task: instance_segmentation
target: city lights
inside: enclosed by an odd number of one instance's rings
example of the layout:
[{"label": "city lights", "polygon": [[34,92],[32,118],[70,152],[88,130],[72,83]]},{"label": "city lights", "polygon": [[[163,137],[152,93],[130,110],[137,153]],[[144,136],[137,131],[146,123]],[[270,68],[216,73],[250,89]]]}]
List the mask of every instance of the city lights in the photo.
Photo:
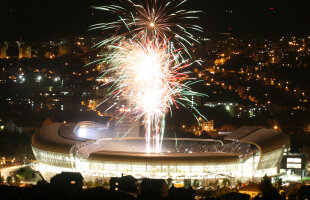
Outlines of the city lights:
[{"label": "city lights", "polygon": [[[1,9],[0,33],[0,95],[0,184],[5,190],[3,194],[21,199],[19,190],[34,192],[43,187],[35,185],[39,177],[25,178],[21,175],[31,170],[49,183],[54,175],[64,171],[82,174],[84,181],[71,180],[66,183],[72,187],[82,187],[74,196],[87,197],[79,194],[98,191],[89,187],[103,185],[113,191],[113,177],[118,180],[132,176],[140,181],[152,179],[169,185],[174,184],[168,195],[174,194],[175,187],[193,186],[186,191],[194,195],[191,199],[220,198],[223,193],[242,192],[242,187],[257,185],[255,193],[249,193],[251,199],[260,196],[258,183],[264,183],[265,175],[270,178],[274,188],[282,197],[286,195],[297,196],[302,195],[296,190],[310,182],[309,140],[310,136],[310,83],[309,79],[310,65],[310,28],[307,7],[297,2],[289,3],[262,1],[252,1],[248,3],[188,0],[109,0],[95,3],[91,1],[70,3],[70,7],[54,1],[51,6],[44,7],[36,1],[30,0],[25,5],[13,0],[8,8]],[[123,191],[119,180],[114,192],[103,193],[113,195]],[[46,191],[52,195],[52,190],[47,189],[50,185],[46,183],[40,196]],[[143,197],[141,189],[134,198]],[[63,192],[59,197],[49,196],[53,199],[62,198]],[[23,189],[9,186],[28,187]],[[54,187],[59,191],[64,187]]]},{"label": "city lights", "polygon": [[38,83],[39,82],[42,80],[42,76],[38,76],[36,79]]}]

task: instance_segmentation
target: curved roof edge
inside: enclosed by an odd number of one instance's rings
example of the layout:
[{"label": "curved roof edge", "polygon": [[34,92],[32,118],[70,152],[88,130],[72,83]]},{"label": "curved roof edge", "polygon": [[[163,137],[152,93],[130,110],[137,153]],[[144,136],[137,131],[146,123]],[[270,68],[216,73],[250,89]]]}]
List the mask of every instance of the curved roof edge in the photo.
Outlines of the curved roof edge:
[{"label": "curved roof edge", "polygon": [[225,140],[238,140],[242,142],[246,142],[251,144],[255,144],[261,151],[261,153],[265,153],[270,152],[288,145],[290,145],[290,139],[288,135],[280,131],[269,129],[262,128],[256,127],[244,126],[240,128],[231,133],[229,136],[225,137]]}]

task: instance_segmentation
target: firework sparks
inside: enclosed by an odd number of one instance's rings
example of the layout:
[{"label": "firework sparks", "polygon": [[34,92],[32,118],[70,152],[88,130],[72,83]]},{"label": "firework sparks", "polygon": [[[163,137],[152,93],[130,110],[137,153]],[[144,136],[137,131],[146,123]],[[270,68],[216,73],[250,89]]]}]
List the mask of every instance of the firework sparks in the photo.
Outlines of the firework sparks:
[{"label": "firework sparks", "polygon": [[[113,90],[114,97],[120,94],[132,104],[134,113],[138,113],[138,118],[144,117],[146,132],[146,148],[147,152],[153,151],[160,152],[160,142],[164,130],[161,126],[165,115],[173,104],[177,105],[182,101],[191,102],[189,97],[200,94],[191,91],[187,82],[182,84],[182,80],[188,79],[188,72],[181,72],[185,68],[192,64],[182,58],[180,50],[176,50],[170,42],[165,40],[161,42],[157,40],[153,41],[149,40],[145,42],[131,40],[128,42],[123,42],[118,45],[113,47],[112,53],[106,55],[105,62],[109,64],[111,68],[105,72],[113,72],[116,78]],[[151,140],[156,141],[154,147],[151,147]]]},{"label": "firework sparks", "polygon": [[[117,34],[97,44],[96,47],[100,47],[105,46],[108,51],[103,57],[97,61],[110,67],[103,73],[112,77],[110,92],[110,99],[121,96],[128,101],[129,108],[136,117],[137,120],[143,118],[145,125],[146,152],[160,152],[162,139],[164,134],[165,126],[165,115],[173,105],[178,106],[189,107],[201,116],[195,105],[192,101],[192,96],[202,96],[204,95],[190,90],[191,81],[188,75],[190,72],[185,70],[187,67],[200,61],[191,61],[182,57],[182,52],[186,52],[190,55],[186,47],[192,44],[193,41],[198,42],[190,32],[203,30],[198,26],[187,22],[188,19],[198,18],[194,15],[200,11],[192,11],[182,10],[181,6],[187,0],[173,0],[169,1],[161,0],[152,0],[148,1],[136,0],[126,0],[123,7],[116,5],[96,7],[96,9],[112,12],[118,16],[118,20],[108,23],[95,24],[90,28],[103,30],[116,29],[120,31]],[[121,119],[127,114],[126,112]]]},{"label": "firework sparks", "polygon": [[164,0],[152,0],[148,1],[134,0],[121,1],[123,6],[114,5],[95,7],[94,8],[110,12],[115,14],[119,17],[116,21],[105,23],[94,24],[91,29],[111,30],[119,29],[121,33],[116,36],[103,41],[100,45],[113,42],[117,42],[125,37],[132,37],[130,38],[138,37],[146,40],[158,38],[161,40],[171,38],[178,44],[187,51],[186,46],[190,45],[191,46],[193,42],[198,42],[195,37],[191,32],[196,31],[202,32],[202,28],[192,23],[192,20],[199,18],[195,15],[202,11],[192,11],[184,10],[180,7],[188,0],[172,0],[168,1]]}]

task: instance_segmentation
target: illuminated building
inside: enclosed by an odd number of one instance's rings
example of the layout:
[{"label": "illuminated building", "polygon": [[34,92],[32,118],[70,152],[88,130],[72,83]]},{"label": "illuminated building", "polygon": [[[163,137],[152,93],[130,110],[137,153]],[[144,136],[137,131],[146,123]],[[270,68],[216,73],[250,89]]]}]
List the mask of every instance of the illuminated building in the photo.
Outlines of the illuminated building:
[{"label": "illuminated building", "polygon": [[231,107],[235,107],[239,105],[238,103],[223,102],[206,102],[204,105],[204,106],[209,107],[226,106],[224,107],[226,108],[227,106]]},{"label": "illuminated building", "polygon": [[214,62],[215,65],[224,65],[227,60],[228,59],[230,58],[218,58],[220,59],[216,59]]},{"label": "illuminated building", "polygon": [[59,56],[69,55],[71,51],[71,49],[69,45],[60,45],[59,48]]},{"label": "illuminated building", "polygon": [[25,45],[23,47],[22,45],[19,49],[19,58],[31,58],[32,56],[31,50],[31,46]]},{"label": "illuminated building", "polygon": [[209,131],[213,131],[214,129],[214,120],[210,120],[210,121],[203,122],[202,124],[203,130],[209,132]]},{"label": "illuminated building", "polygon": [[53,175],[65,171],[74,171],[81,172],[85,180],[100,178],[119,177],[123,175],[131,175],[137,178],[147,177],[152,178],[171,178],[176,182],[180,182],[186,179],[197,179],[204,185],[209,183],[218,179],[227,178],[234,182],[238,179],[245,181],[250,179],[263,177],[265,174],[270,175],[277,175],[279,172],[278,168],[283,155],[284,150],[290,142],[288,136],[278,131],[269,129],[264,129],[253,127],[242,127],[226,137],[224,141],[211,139],[183,138],[166,138],[163,140],[161,153],[145,153],[145,138],[133,137],[121,138],[109,138],[107,132],[108,128],[100,124],[92,122],[82,122],[78,123],[55,123],[42,127],[38,132],[33,135],[32,142],[33,153],[39,162],[35,167],[48,182]]},{"label": "illuminated building", "polygon": [[7,52],[6,54],[7,50],[7,47],[4,45],[0,45],[0,60],[2,57],[2,59],[7,57]]},{"label": "illuminated building", "polygon": [[55,57],[54,53],[50,51],[46,51],[45,53],[45,57],[48,58],[54,58]]}]

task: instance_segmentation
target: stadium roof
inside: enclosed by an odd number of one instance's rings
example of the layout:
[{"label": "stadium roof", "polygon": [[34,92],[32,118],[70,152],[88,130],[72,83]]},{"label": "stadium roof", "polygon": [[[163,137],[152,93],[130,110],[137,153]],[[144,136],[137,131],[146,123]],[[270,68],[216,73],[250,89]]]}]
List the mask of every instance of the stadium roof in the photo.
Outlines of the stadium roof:
[{"label": "stadium roof", "polygon": [[231,133],[229,136],[225,137],[226,140],[238,140],[238,141],[250,143],[255,145],[260,149],[262,153],[266,153],[280,148],[282,147],[290,144],[290,140],[288,135],[276,130],[260,128],[256,127],[255,127],[244,126],[240,128]]},{"label": "stadium roof", "polygon": [[[129,160],[144,161],[148,160],[151,161],[159,160],[168,161],[178,161],[185,160],[189,162],[205,162],[207,161],[211,163],[236,162],[240,162],[239,158],[236,154],[232,153],[223,152],[195,153],[170,153],[152,154],[148,155],[148,154],[142,152],[138,153],[139,152],[113,151],[109,151],[105,150],[103,151],[95,152],[90,155],[89,159],[98,159],[102,160],[107,159],[111,161],[111,159],[120,160],[124,160],[125,159]],[[82,138],[77,136],[73,133],[75,129],[81,123],[71,123],[67,124],[57,123],[53,123],[40,128],[39,131],[34,134],[32,138],[32,145],[37,148],[47,151],[69,154],[72,147],[77,144],[89,141],[90,142],[96,140]],[[217,140],[199,139],[196,138],[192,140],[205,143],[210,142],[215,142],[219,143],[222,142]],[[117,140],[117,138],[111,138],[111,141]],[[184,138],[184,141],[188,140],[191,141],[189,138]],[[170,138],[166,138],[169,140]]]}]

